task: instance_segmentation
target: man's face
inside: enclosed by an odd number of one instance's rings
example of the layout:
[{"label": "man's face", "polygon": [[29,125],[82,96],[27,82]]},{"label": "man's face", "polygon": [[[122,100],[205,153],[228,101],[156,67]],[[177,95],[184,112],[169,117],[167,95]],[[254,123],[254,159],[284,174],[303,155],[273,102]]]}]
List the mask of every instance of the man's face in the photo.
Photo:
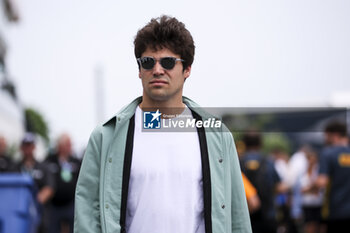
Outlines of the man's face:
[{"label": "man's face", "polygon": [[58,149],[60,157],[61,156],[69,156],[71,154],[72,150],[72,145],[70,137],[67,135],[62,135],[60,139],[58,145]]},{"label": "man's face", "polygon": [[34,155],[35,145],[32,143],[24,143],[23,145],[22,143],[21,150],[24,157],[32,157]]},{"label": "man's face", "polygon": [[148,98],[153,101],[167,101],[173,99],[182,99],[182,92],[185,79],[189,77],[190,73],[191,67],[189,67],[183,70],[183,65],[181,61],[177,61],[173,69],[168,70],[163,68],[159,63],[159,59],[165,57],[170,57],[181,58],[179,54],[175,54],[167,48],[155,51],[148,48],[142,55],[141,57],[152,57],[157,60],[158,60],[153,68],[149,70],[146,70],[140,67],[139,76],[141,78],[143,87],[143,94],[144,98]]}]

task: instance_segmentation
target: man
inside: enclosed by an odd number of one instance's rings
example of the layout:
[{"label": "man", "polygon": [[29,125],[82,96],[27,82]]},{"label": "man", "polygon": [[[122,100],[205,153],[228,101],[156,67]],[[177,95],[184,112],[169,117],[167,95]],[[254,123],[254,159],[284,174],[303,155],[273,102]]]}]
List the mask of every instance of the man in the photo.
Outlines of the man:
[{"label": "man", "polygon": [[22,141],[20,149],[23,157],[21,161],[16,165],[16,171],[26,174],[29,174],[33,179],[36,186],[37,192],[37,200],[40,205],[41,209],[41,215],[42,219],[38,231],[39,233],[47,232],[48,223],[47,212],[47,204],[53,195],[55,187],[55,183],[53,177],[44,164],[37,162],[34,155],[35,147],[35,135],[31,133],[26,133]]},{"label": "man", "polygon": [[251,232],[248,210],[237,155],[232,136],[226,128],[221,128],[208,132],[199,126],[195,133],[163,132],[144,132],[141,125],[142,111],[150,109],[155,112],[154,119],[158,118],[160,109],[164,116],[176,115],[189,111],[197,122],[210,117],[192,101],[182,95],[184,82],[190,75],[194,54],[194,43],[191,35],[184,25],[175,18],[163,16],[149,22],[146,26],[139,30],[134,41],[136,58],[139,66],[139,75],[143,88],[143,95],[135,100],[102,126],[96,128],[92,134],[83,161],[76,191],[75,222],[75,233],[115,232],[140,233],[146,232],[159,233],[208,233]]},{"label": "man", "polygon": [[241,158],[241,167],[243,172],[257,190],[261,203],[260,209],[251,214],[252,227],[254,233],[275,233],[277,230],[274,202],[274,192],[282,192],[286,189],[280,182],[280,178],[274,166],[273,162],[264,156],[261,152],[261,144],[262,146],[261,135],[257,132],[252,131],[244,134],[243,137],[243,141],[246,147],[246,153]]},{"label": "man", "polygon": [[79,172],[80,166],[80,161],[73,157],[71,140],[68,134],[64,134],[59,137],[57,144],[57,153],[53,155],[48,156],[46,160],[47,165],[53,175],[54,175],[56,184],[56,189],[51,201],[50,210],[50,233],[58,233],[62,232],[62,229],[68,229],[64,232],[73,232],[74,214],[74,199],[76,184]]},{"label": "man", "polygon": [[327,224],[329,233],[336,233],[349,232],[348,225],[350,221],[350,148],[348,143],[346,124],[339,122],[330,122],[325,129],[325,139],[327,146],[322,152],[320,156],[320,167],[319,176],[317,182],[318,187],[323,188],[329,188],[326,203],[329,203],[328,210],[328,219]]}]

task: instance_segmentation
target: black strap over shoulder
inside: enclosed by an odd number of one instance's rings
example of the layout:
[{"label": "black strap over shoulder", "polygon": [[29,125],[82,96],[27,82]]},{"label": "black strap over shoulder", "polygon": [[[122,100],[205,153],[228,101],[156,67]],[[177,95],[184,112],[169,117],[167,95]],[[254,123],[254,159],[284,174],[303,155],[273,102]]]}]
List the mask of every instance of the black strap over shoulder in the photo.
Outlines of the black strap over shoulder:
[{"label": "black strap over shoulder", "polygon": [[125,233],[126,231],[125,223],[126,217],[127,203],[128,195],[129,183],[131,166],[133,149],[134,134],[135,122],[135,115],[132,115],[134,116],[130,119],[129,124],[127,135],[125,152],[124,161],[123,171],[122,190],[121,209],[120,218],[121,233]]},{"label": "black strap over shoulder", "polygon": [[[203,184],[203,189],[204,209],[205,231],[207,233],[212,233],[211,209],[211,203],[212,205],[211,196],[211,184],[210,173],[209,156],[205,130],[203,127],[198,127],[197,130],[199,139],[201,155],[202,168]],[[197,113],[191,110],[193,117],[197,120],[195,121],[202,120],[202,118]]]}]

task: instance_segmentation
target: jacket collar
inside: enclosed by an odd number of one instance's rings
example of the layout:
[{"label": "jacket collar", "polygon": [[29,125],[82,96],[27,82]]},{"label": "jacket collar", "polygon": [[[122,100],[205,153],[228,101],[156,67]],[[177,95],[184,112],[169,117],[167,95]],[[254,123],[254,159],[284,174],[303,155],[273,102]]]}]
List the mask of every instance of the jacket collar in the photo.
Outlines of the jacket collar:
[{"label": "jacket collar", "polygon": [[142,100],[142,96],[135,98],[130,104],[129,104],[123,107],[118,113],[103,124],[103,126],[104,126],[118,122],[121,122],[128,121],[134,114],[138,105],[140,104]]},{"label": "jacket collar", "polygon": [[183,101],[188,107],[189,108],[196,113],[204,120],[210,118],[215,118],[217,119],[218,117],[211,114],[207,112],[195,102],[189,98],[184,96],[182,97]]},{"label": "jacket collar", "polygon": [[[142,102],[142,96],[140,96],[135,99],[129,104],[121,109],[117,114],[103,124],[103,126],[105,126],[109,124],[114,124],[114,125],[118,122],[120,123],[128,121],[134,114],[138,105]],[[191,100],[190,98],[184,96],[182,97],[183,103],[185,103],[186,104],[188,108],[195,112],[203,118],[203,120],[206,119],[213,117],[218,118],[208,113],[201,108],[200,107],[197,103]]]}]

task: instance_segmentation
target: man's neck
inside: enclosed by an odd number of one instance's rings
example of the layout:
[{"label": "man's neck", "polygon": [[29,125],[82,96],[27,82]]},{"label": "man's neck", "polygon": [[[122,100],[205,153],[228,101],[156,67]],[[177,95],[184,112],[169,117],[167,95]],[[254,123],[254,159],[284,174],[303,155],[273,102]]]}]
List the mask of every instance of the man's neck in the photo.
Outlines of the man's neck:
[{"label": "man's neck", "polygon": [[172,114],[174,115],[182,113],[184,111],[185,105],[182,101],[182,95],[181,98],[165,100],[163,101],[153,100],[143,96],[142,102],[139,104],[140,108],[144,111],[155,111],[159,110],[161,113],[166,114]]},{"label": "man's neck", "polygon": [[341,146],[345,147],[348,146],[348,139],[344,137],[342,137],[338,138],[338,139],[334,141],[333,146]]},{"label": "man's neck", "polygon": [[32,168],[34,167],[35,161],[34,156],[26,156],[28,157],[24,159],[23,162],[24,166],[27,168]]},{"label": "man's neck", "polygon": [[61,152],[58,156],[58,160],[61,162],[65,162],[69,160],[69,158],[70,154],[62,153]]}]

